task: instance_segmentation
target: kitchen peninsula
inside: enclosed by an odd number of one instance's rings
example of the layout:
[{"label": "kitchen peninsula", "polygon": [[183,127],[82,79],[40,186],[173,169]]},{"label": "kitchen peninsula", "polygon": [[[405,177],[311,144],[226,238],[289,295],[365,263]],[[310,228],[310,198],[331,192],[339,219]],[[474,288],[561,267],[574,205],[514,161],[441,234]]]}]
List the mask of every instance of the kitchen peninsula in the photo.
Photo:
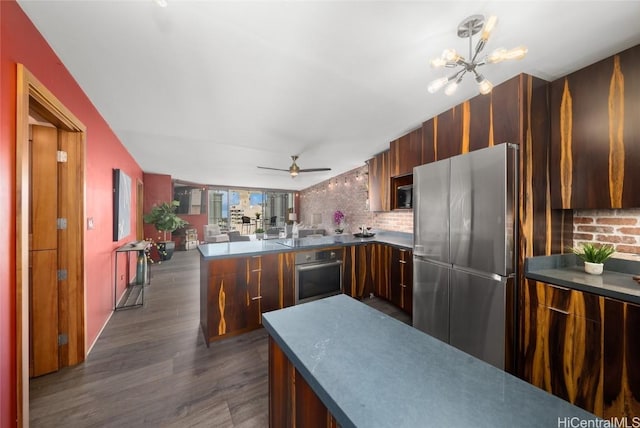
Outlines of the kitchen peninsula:
[{"label": "kitchen peninsula", "polygon": [[[342,279],[343,292],[355,298],[361,298],[374,294],[390,301],[409,314],[412,308],[411,263],[412,234],[377,230],[375,237],[361,238],[346,234],[310,238],[261,240],[200,245],[200,323],[206,344],[213,340],[246,332],[261,326],[262,313],[294,305],[299,300],[296,295],[296,276],[302,271],[309,273],[310,269],[301,267],[298,261],[322,252],[335,259],[333,272],[339,271]],[[335,291],[339,293],[340,287],[336,286]]]},{"label": "kitchen peninsula", "polygon": [[529,427],[554,427],[565,421],[597,422],[595,416],[471,356],[379,312],[342,294],[324,299],[264,314],[264,325],[269,333],[269,397],[271,426],[291,426],[318,427],[338,424],[343,427],[416,427],[420,426]]}]

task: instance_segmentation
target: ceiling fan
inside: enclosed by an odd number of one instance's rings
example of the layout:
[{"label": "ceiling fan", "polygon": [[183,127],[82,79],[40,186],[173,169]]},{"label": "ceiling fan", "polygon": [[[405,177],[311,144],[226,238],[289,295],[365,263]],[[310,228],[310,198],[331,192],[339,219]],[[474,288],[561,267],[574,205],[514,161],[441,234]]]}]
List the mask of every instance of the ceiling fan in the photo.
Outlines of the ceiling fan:
[{"label": "ceiling fan", "polygon": [[267,167],[259,166],[257,168],[289,172],[289,173],[293,179],[300,173],[305,172],[309,172],[330,171],[332,168],[316,168],[302,169],[295,163],[298,158],[297,154],[292,156],[291,155],[292,162],[291,166],[287,169],[283,169]]}]

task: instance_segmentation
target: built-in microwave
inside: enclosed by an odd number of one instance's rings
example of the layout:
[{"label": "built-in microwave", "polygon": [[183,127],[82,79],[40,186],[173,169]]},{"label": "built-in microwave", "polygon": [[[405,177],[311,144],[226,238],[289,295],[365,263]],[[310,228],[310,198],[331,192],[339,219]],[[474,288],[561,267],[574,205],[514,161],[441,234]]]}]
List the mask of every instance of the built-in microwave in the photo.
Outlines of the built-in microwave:
[{"label": "built-in microwave", "polygon": [[403,209],[408,209],[412,208],[413,192],[413,184],[398,186],[396,192],[396,208]]}]

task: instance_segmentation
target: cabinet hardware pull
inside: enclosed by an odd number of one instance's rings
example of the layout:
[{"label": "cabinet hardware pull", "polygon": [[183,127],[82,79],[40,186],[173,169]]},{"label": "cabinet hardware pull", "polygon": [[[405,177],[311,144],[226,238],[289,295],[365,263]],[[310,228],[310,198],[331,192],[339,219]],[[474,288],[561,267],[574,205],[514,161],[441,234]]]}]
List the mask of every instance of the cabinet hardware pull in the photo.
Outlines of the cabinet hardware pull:
[{"label": "cabinet hardware pull", "polygon": [[253,301],[262,299],[262,296],[255,296],[257,297],[252,297],[251,300]]},{"label": "cabinet hardware pull", "polygon": [[566,311],[557,308],[551,307],[547,307],[551,310],[556,312],[561,313],[565,315],[570,315],[570,312]]},{"label": "cabinet hardware pull", "polygon": [[400,284],[401,287],[405,288],[408,286],[404,284]]},{"label": "cabinet hardware pull", "polygon": [[399,260],[400,263],[405,264],[408,262],[405,260]]},{"label": "cabinet hardware pull", "polygon": [[252,270],[250,271],[252,272],[261,272],[261,269],[254,269]]}]

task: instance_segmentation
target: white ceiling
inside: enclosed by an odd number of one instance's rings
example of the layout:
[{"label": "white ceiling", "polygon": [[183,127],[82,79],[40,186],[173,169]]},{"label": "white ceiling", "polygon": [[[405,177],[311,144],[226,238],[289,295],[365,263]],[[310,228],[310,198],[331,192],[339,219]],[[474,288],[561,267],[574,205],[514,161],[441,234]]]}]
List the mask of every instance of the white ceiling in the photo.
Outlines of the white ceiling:
[{"label": "white ceiling", "polygon": [[[550,81],[640,43],[640,1],[471,1],[348,1],[190,1],[168,0],[168,7],[160,8],[155,1],[45,1],[17,0],[125,146],[145,172],[169,174],[175,178],[198,183],[263,188],[302,189],[363,164],[366,159],[387,148],[390,141],[419,126],[425,120],[477,94],[476,82],[468,76],[454,96],[427,93],[427,83],[452,71],[431,69],[428,62],[449,46],[466,55],[469,40],[457,38],[457,25],[471,14],[498,15],[499,21],[485,51],[524,44],[530,51],[524,60],[483,66],[482,73],[496,85],[524,71]],[[298,164],[301,168],[331,167],[333,171],[302,174],[292,180],[286,172],[259,170],[256,165],[287,169],[294,154],[301,155]]]}]

